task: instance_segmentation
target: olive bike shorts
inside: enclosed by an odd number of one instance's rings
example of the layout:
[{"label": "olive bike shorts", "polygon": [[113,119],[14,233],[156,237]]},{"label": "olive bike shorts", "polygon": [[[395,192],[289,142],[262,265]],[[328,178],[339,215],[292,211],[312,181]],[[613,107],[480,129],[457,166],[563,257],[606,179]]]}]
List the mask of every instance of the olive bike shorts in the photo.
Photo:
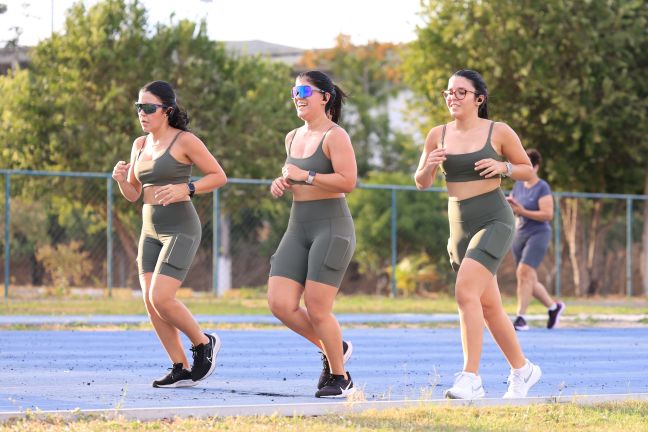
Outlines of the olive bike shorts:
[{"label": "olive bike shorts", "polygon": [[512,243],[515,223],[514,215],[500,188],[493,191],[463,200],[457,200],[449,199],[448,204],[448,215],[450,230],[450,236],[447,247],[452,267],[457,272],[464,257],[474,259],[486,267],[494,275]]},{"label": "olive bike shorts", "polygon": [[137,261],[139,274],[150,273],[165,275],[183,281],[187,274],[200,243],[202,230],[199,218],[191,201],[184,201],[166,205],[168,206],[144,204],[142,213],[143,217],[141,236],[139,241]]},{"label": "olive bike shorts", "polygon": [[275,253],[271,258],[271,265],[270,276],[280,276],[288,278],[297,282],[304,286],[307,280],[318,282],[339,288],[346,270],[351,260],[355,247],[355,235],[354,224],[345,198],[328,199],[307,201],[293,201],[287,229]]}]

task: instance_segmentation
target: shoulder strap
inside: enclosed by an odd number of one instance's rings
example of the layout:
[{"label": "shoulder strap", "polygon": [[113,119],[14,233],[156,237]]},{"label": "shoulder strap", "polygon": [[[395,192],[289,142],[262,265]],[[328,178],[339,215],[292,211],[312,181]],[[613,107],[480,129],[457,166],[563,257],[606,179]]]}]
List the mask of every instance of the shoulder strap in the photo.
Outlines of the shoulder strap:
[{"label": "shoulder strap", "polygon": [[445,148],[444,143],[444,139],[446,131],[446,124],[444,124],[443,127],[442,131],[441,144],[441,148]]},{"label": "shoulder strap", "polygon": [[183,130],[182,130],[178,132],[170,144],[166,151],[169,152],[172,146],[173,146],[180,134],[184,132]]},{"label": "shoulder strap", "polygon": [[328,129],[327,129],[322,137],[321,142],[320,140],[319,147],[321,147],[322,146],[325,138],[329,131],[333,129],[333,128],[340,127],[339,125],[335,124]]},{"label": "shoulder strap", "polygon": [[288,153],[289,157],[291,153],[292,142],[293,144],[294,139],[299,128],[296,128],[289,144]]},{"label": "shoulder strap", "polygon": [[492,121],[490,127],[487,139],[487,143],[489,143],[491,139],[492,132],[494,127],[495,121]]},{"label": "shoulder strap", "polygon": [[142,138],[144,138],[143,144],[140,147],[137,155],[135,160],[137,161],[139,158],[146,144],[147,135],[142,136]]}]

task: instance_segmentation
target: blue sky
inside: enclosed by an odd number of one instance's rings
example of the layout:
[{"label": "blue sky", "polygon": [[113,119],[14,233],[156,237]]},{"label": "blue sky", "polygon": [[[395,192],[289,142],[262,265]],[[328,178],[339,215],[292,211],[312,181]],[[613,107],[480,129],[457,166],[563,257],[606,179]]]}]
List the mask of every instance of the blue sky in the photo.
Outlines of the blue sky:
[{"label": "blue sky", "polygon": [[[175,14],[177,19],[184,18],[195,20],[205,17],[208,21],[208,29],[211,38],[217,40],[259,40],[306,49],[332,47],[336,34],[343,33],[351,35],[354,44],[363,44],[370,40],[385,42],[406,42],[415,39],[415,26],[421,22],[417,14],[420,9],[420,0],[300,0],[139,0],[148,10],[151,22],[168,22],[171,14]],[[63,29],[65,12],[76,0],[0,0],[8,6],[8,12],[0,16],[0,41],[5,41],[13,36],[11,26],[20,26],[23,30],[20,40],[21,45],[33,45],[50,35],[53,26],[55,32]],[[82,0],[88,7],[99,0]]]}]

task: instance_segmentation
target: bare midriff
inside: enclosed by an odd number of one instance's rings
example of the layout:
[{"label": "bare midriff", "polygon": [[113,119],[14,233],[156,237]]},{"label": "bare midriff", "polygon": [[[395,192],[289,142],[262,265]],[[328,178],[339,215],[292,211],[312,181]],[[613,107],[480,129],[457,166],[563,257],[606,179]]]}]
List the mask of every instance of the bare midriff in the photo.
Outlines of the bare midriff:
[{"label": "bare midriff", "polygon": [[292,186],[293,200],[296,201],[308,201],[328,199],[341,198],[345,197],[344,193],[326,191],[314,186],[297,184]]},{"label": "bare midriff", "polygon": [[489,179],[461,182],[447,182],[448,197],[455,200],[463,200],[490,192],[500,187],[501,182],[501,178],[493,178]]},{"label": "bare midriff", "polygon": [[[160,205],[160,202],[155,198],[155,194],[157,190],[164,186],[149,186],[144,188],[143,189],[143,200],[144,204],[156,205]],[[190,201],[190,198],[187,194],[184,198],[175,202]]]}]

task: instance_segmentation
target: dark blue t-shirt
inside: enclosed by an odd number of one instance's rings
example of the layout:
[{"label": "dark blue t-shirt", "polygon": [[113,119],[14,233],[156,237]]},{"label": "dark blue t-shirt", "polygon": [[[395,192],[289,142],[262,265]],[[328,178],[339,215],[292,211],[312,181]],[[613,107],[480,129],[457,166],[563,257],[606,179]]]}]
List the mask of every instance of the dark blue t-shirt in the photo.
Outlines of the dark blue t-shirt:
[{"label": "dark blue t-shirt", "polygon": [[[511,194],[514,199],[527,210],[535,211],[539,210],[539,199],[547,195],[551,195],[551,189],[546,181],[540,179],[537,183],[530,188],[525,187],[524,181],[516,181],[512,190]],[[536,232],[551,230],[551,224],[547,221],[539,221],[518,215],[518,231],[528,234],[532,234]]]}]

